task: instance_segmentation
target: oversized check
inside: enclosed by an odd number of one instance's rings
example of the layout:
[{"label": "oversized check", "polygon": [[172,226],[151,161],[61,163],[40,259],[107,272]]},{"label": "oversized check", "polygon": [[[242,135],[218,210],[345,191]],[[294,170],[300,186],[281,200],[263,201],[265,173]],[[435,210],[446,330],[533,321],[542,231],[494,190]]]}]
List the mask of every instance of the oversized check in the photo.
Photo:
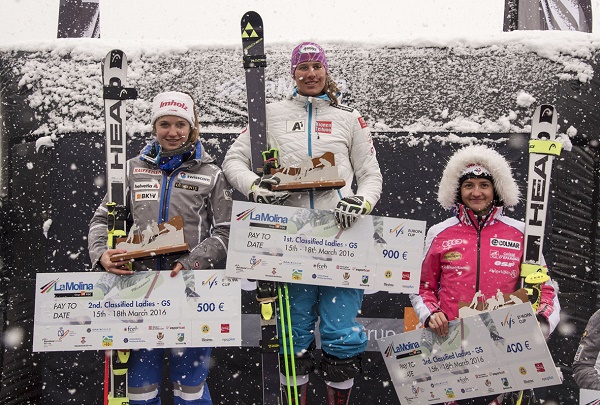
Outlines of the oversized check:
[{"label": "oversized check", "polygon": [[36,274],[36,284],[33,351],[73,351],[77,350],[236,346],[241,346],[241,295],[240,280],[224,276],[224,270],[183,270],[175,277],[170,277],[170,271],[150,271],[122,277],[102,272],[42,273]]},{"label": "oversized check", "polygon": [[443,339],[429,329],[420,329],[377,340],[378,344],[401,404],[433,404],[471,398],[560,384],[561,378],[556,368],[530,303],[522,303],[450,322],[449,334]]},{"label": "oversized check", "polygon": [[419,288],[421,263],[426,225],[423,221],[364,215],[350,228],[344,231],[338,227],[331,211],[234,201],[232,215],[226,274],[233,277],[284,282],[388,291],[398,293],[417,293]]}]

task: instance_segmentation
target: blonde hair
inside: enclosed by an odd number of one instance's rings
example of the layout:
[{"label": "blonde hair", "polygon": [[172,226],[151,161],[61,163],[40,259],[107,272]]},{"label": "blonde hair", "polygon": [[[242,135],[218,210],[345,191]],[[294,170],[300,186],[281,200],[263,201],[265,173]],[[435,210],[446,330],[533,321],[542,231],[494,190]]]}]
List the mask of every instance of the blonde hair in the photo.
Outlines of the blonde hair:
[{"label": "blonde hair", "polygon": [[199,133],[200,135],[199,128],[199,121],[197,112],[195,102],[194,103],[193,109],[194,113],[194,122],[195,124],[193,129],[191,129],[189,136],[189,142],[195,145],[199,138]]},{"label": "blonde hair", "polygon": [[326,78],[324,90],[326,94],[327,94],[331,101],[330,102],[331,105],[339,105],[339,101],[337,97],[337,96],[339,92],[340,91],[338,86],[335,82],[331,77],[329,73],[327,73]]}]

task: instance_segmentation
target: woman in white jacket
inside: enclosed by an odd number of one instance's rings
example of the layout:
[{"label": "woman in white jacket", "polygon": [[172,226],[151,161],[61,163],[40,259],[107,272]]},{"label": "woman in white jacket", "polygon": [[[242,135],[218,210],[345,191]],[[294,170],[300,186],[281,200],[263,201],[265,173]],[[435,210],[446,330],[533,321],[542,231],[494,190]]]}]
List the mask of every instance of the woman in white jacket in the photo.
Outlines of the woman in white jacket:
[{"label": "woman in white jacket", "polygon": [[[269,148],[278,148],[280,165],[284,167],[297,166],[307,159],[320,156],[327,152],[333,152],[340,174],[347,184],[338,190],[296,192],[292,193],[271,191],[268,179],[259,178],[250,168],[250,135],[247,129],[241,133],[226,155],[223,165],[223,170],[230,184],[252,201],[295,206],[316,209],[335,209],[335,218],[341,228],[350,227],[361,214],[369,214],[381,195],[382,177],[368,126],[359,112],[339,104],[337,99],[338,87],[329,75],[327,60],[323,50],[317,43],[305,42],[293,49],[291,61],[291,73],[296,83],[292,96],[285,100],[267,105],[267,140]],[[361,372],[361,355],[367,346],[367,337],[362,326],[355,320],[362,304],[363,290],[291,283],[289,288],[297,379],[302,403],[306,403],[306,389],[309,375],[315,367],[314,353],[315,343],[314,331],[316,322],[320,316],[321,347],[323,352],[321,367],[327,386],[328,404],[347,404],[354,378]],[[296,226],[300,229],[309,218],[298,218]],[[356,192],[351,189],[355,178],[357,187]]]}]

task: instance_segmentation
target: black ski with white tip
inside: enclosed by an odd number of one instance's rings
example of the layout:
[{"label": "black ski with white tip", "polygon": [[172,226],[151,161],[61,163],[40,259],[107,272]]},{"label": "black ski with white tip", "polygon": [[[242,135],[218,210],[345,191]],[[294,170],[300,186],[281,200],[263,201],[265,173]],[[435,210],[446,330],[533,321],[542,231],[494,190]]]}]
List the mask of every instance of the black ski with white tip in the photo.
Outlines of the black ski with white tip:
[{"label": "black ski with white tip", "polygon": [[[248,106],[248,128],[251,138],[251,165],[253,172],[260,176],[264,175],[267,146],[266,127],[266,104],[264,67],[266,67],[266,57],[264,50],[263,22],[261,16],[253,11],[247,11],[241,19],[241,31],[243,50],[243,64],[245,72]],[[267,281],[257,281],[257,298],[260,304],[261,347],[263,394],[263,405],[278,405],[282,403],[280,383],[279,344],[277,325],[277,290],[276,283]]]},{"label": "black ski with white tip", "polygon": [[[102,61],[103,95],[105,112],[106,160],[107,200],[107,219],[108,247],[113,249],[116,245],[116,238],[127,237],[126,220],[126,113],[125,100],[137,98],[137,90],[125,87],[128,67],[126,55],[121,50],[111,50]],[[129,351],[119,350],[107,351],[105,372],[104,391],[104,403],[108,405],[129,405],[127,382],[127,364],[129,357]]]}]

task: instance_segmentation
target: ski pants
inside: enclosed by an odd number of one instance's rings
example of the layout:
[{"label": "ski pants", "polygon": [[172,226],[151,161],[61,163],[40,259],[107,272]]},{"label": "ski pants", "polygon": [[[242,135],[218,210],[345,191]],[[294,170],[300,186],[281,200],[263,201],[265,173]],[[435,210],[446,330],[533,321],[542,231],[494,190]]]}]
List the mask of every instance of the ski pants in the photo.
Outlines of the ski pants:
[{"label": "ski pants", "polygon": [[[212,401],[206,381],[209,369],[211,348],[174,348],[169,350],[170,378],[173,384],[174,405],[211,405]],[[129,396],[131,405],[161,405],[160,395],[161,391],[162,370],[164,361],[164,349],[156,349],[150,350],[143,349],[131,351],[128,370]]]},{"label": "ski pants", "polygon": [[315,338],[314,334],[316,322],[320,318],[319,328],[322,350],[332,356],[343,359],[359,355],[365,351],[368,339],[363,326],[356,321],[356,317],[361,307],[364,291],[357,289],[317,286],[301,284],[289,284],[288,288],[290,303],[290,311],[294,344],[294,350],[297,355],[308,348]]}]

